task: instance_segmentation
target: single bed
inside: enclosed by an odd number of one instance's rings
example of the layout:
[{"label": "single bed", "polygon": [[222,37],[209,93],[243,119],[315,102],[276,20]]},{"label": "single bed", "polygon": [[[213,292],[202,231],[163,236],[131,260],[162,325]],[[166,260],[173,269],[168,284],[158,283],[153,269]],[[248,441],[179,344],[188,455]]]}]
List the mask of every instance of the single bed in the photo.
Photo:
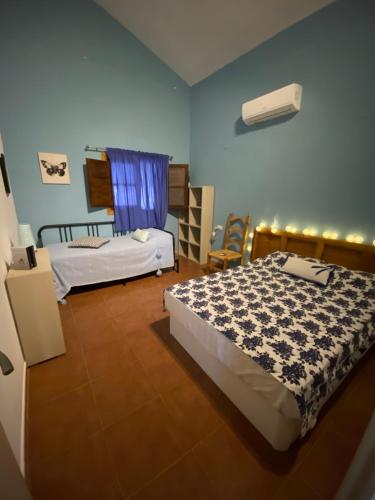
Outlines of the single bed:
[{"label": "single bed", "polygon": [[[276,450],[286,450],[299,435],[305,435],[315,424],[320,409],[351,369],[375,341],[375,276],[364,271],[375,271],[375,248],[343,242],[286,233],[273,234],[269,230],[254,234],[253,257],[265,257],[253,261],[251,266],[239,267],[228,271],[181,283],[165,290],[165,304],[171,315],[171,333]],[[318,257],[362,270],[357,273],[336,264],[332,280],[325,288],[280,272],[279,267],[288,252],[295,252],[306,257]]]},{"label": "single bed", "polygon": [[[149,228],[150,238],[144,243],[134,240],[130,234],[122,235],[116,232],[112,222],[100,222],[98,223],[80,223],[51,226],[43,226],[38,232],[38,244],[43,246],[42,236],[44,231],[58,230],[61,243],[52,243],[47,245],[49,252],[55,287],[57,300],[61,301],[69,292],[72,287],[112,281],[138,276],[163,269],[175,267],[174,246],[174,236],[170,232],[153,228]],[[74,231],[84,228],[89,236],[98,236],[102,227],[112,229],[112,235],[108,236],[109,242],[98,248],[72,248],[68,246],[74,238]]]}]

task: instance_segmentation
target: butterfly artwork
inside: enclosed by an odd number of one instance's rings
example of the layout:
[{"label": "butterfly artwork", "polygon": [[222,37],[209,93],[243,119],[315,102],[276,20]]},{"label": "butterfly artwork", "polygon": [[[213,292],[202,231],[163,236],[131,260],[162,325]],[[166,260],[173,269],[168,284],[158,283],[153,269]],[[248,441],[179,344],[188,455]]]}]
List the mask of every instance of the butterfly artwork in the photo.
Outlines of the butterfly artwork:
[{"label": "butterfly artwork", "polygon": [[67,155],[63,154],[53,153],[45,153],[39,152],[38,155],[41,174],[42,178],[42,182],[46,184],[70,184],[70,180],[68,162]]}]

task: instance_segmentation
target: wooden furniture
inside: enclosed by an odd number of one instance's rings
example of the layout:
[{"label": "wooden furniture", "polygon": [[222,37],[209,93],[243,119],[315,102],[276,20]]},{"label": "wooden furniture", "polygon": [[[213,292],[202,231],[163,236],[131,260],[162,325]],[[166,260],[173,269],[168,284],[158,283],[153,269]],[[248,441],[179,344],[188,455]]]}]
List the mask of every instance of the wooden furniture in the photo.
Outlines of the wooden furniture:
[{"label": "wooden furniture", "polygon": [[173,209],[188,208],[189,202],[189,189],[188,185],[189,179],[189,164],[169,164],[168,175],[168,208]]},{"label": "wooden furniture", "polygon": [[90,204],[93,207],[113,207],[113,198],[110,166],[105,153],[104,153],[101,160],[86,158],[87,183],[89,192]]},{"label": "wooden furniture", "polygon": [[368,272],[375,273],[375,246],[348,242],[343,240],[339,240],[329,239],[318,236],[309,236],[298,233],[290,233],[286,231],[281,231],[273,232],[267,228],[262,228],[262,230],[255,230],[252,246],[251,255],[251,260],[268,255],[270,253],[277,251],[291,252],[306,257],[311,257],[316,258],[354,270],[360,270]]},{"label": "wooden furniture", "polygon": [[212,230],[214,191],[214,186],[203,186],[199,187],[189,187],[189,208],[180,211],[179,224],[179,254],[197,263],[202,264],[206,263],[207,254],[210,249],[210,239]]},{"label": "wooden furniture", "polygon": [[244,217],[236,216],[232,213],[230,213],[227,219],[225,231],[223,248],[220,250],[209,252],[207,259],[207,268],[209,272],[221,271],[227,269],[230,263],[238,261],[243,264],[246,248],[251,220],[249,215]]},{"label": "wooden furniture", "polygon": [[15,320],[20,341],[26,363],[30,366],[62,354],[66,351],[58,307],[56,299],[48,250],[43,248],[36,251],[37,267],[29,270],[9,270],[6,280],[6,284]]}]

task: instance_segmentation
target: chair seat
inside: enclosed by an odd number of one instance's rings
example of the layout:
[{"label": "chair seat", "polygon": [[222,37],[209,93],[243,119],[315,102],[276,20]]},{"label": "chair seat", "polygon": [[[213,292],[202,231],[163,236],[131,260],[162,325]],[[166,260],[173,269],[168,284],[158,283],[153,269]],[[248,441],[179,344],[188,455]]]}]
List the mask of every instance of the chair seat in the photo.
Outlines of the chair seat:
[{"label": "chair seat", "polygon": [[221,249],[223,250],[212,251],[208,253],[209,257],[214,258],[220,260],[229,260],[227,261],[239,259],[243,258],[241,253],[226,249]]},{"label": "chair seat", "polygon": [[[245,254],[249,228],[250,224],[250,216],[241,217],[235,216],[232,212],[228,216],[226,226],[224,240],[222,249],[209,252],[207,258],[207,271],[209,272],[224,271],[230,267],[237,264],[243,264]],[[239,261],[237,263],[233,261]]]}]

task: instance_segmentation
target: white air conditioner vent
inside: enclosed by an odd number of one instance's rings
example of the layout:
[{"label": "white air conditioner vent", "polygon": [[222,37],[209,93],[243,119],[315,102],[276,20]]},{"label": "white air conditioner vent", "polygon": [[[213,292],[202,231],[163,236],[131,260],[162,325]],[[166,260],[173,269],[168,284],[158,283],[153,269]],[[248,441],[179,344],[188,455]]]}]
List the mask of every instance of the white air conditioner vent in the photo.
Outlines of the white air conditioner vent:
[{"label": "white air conditioner vent", "polygon": [[302,87],[301,85],[294,83],[247,102],[242,105],[242,118],[245,124],[249,125],[285,115],[295,112],[297,112],[301,109]]}]

